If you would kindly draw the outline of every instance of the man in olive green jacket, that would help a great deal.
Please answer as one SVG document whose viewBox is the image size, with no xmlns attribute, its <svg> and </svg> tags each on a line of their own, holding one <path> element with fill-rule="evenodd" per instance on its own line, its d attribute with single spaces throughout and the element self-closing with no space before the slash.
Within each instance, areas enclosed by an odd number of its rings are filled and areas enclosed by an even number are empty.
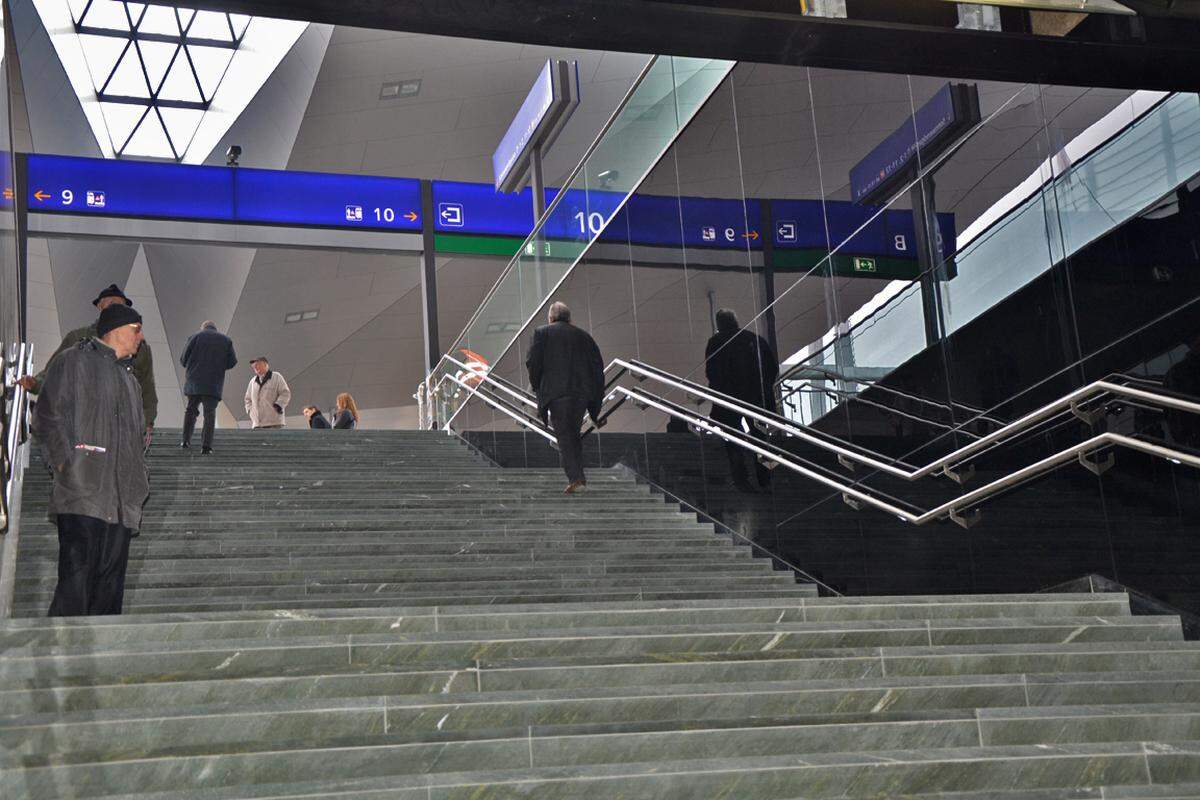
<svg viewBox="0 0 1200 800">
<path fill-rule="evenodd" d="M 140 386 L 147 438 L 153 428 L 157 412 L 157 396 L 154 382 L 152 356 L 149 344 L 143 341 L 132 361 L 131 370 Z M 64 337 L 56 351 L 47 359 L 43 368 L 36 376 L 22 378 L 20 382 L 22 386 L 36 395 L 43 386 L 50 362 L 60 353 L 73 347 L 80 342 L 95 337 L 97 333 L 97 322 L 69 332 Z M 93 304 L 101 312 L 108 306 L 123 302 L 127 306 L 132 306 L 132 301 L 113 283 L 99 293 Z"/>
</svg>

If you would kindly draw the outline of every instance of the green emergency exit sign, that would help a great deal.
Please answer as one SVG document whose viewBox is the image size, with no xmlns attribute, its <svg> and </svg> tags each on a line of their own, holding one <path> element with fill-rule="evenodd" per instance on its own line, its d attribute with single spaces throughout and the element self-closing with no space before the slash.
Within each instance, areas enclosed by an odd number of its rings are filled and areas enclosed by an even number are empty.
<svg viewBox="0 0 1200 800">
<path fill-rule="evenodd" d="M 854 257 L 852 263 L 853 271 L 857 273 L 876 273 L 878 270 L 876 260 L 872 258 L 860 257 Z"/>
</svg>

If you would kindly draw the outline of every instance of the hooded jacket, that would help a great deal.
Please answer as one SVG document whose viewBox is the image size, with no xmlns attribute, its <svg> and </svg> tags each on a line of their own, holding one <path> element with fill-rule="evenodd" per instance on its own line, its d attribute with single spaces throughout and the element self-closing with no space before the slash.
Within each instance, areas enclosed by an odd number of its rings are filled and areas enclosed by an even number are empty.
<svg viewBox="0 0 1200 800">
<path fill-rule="evenodd" d="M 120 524 L 136 532 L 141 526 L 143 506 L 149 494 L 148 477 L 144 454 L 145 419 L 143 414 L 141 386 L 133 374 L 130 359 L 117 359 L 115 351 L 96 338 L 85 339 L 52 359 L 46 370 L 33 421 L 33 429 L 55 474 L 47 513 L 52 521 L 57 514 L 75 514 Z"/>
</svg>

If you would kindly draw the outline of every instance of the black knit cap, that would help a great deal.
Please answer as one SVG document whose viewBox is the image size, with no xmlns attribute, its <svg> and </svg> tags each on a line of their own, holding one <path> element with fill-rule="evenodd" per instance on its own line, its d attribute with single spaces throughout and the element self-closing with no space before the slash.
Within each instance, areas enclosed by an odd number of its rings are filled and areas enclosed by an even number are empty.
<svg viewBox="0 0 1200 800">
<path fill-rule="evenodd" d="M 126 306 L 132 306 L 132 302 L 115 283 L 110 285 L 101 291 L 97 298 L 92 302 L 95 307 L 106 297 L 119 297 L 124 300 Z"/>
<path fill-rule="evenodd" d="M 113 330 L 126 325 L 143 323 L 141 315 L 131 307 L 117 304 L 113 304 L 103 310 L 100 314 L 97 326 L 97 336 L 102 337 Z"/>
</svg>

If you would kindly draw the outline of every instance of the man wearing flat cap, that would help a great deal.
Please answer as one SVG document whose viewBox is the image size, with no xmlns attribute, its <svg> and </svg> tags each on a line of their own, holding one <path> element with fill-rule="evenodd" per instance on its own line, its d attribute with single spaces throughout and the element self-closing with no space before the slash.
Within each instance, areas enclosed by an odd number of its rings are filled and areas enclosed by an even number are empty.
<svg viewBox="0 0 1200 800">
<path fill-rule="evenodd" d="M 147 442 L 156 418 L 158 401 L 154 382 L 152 356 L 149 344 L 143 342 L 132 359 L 132 371 L 139 384 L 142 409 L 146 424 L 145 436 Z M 57 349 L 46 362 L 46 366 L 38 375 L 21 379 L 22 386 L 34 394 L 40 394 L 49 366 L 56 356 L 82 341 L 92 338 L 97 335 L 97 323 L 68 332 Z M 101 313 L 110 306 L 120 304 L 130 307 L 133 303 L 114 283 L 101 291 L 93 303 Z"/>
<path fill-rule="evenodd" d="M 58 581 L 49 611 L 50 616 L 121 614 L 130 540 L 141 527 L 142 509 L 150 491 L 142 441 L 146 429 L 141 388 L 133 373 L 133 359 L 143 339 L 141 315 L 122 302 L 106 306 L 96 323 L 96 333 L 54 356 L 44 373 L 32 427 L 54 476 L 47 514 L 57 527 L 59 540 Z"/>
</svg>

